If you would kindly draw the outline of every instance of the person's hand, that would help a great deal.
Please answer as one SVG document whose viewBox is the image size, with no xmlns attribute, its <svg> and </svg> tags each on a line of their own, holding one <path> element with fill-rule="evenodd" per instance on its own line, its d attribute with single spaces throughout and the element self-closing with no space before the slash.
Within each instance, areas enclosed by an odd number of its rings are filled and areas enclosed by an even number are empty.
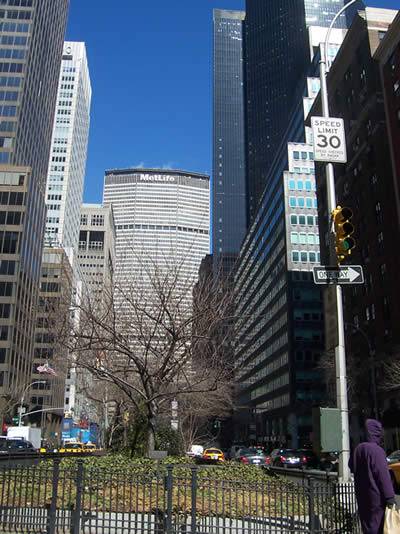
<svg viewBox="0 0 400 534">
<path fill-rule="evenodd" d="M 393 508 L 395 506 L 396 502 L 395 503 L 395 498 L 391 498 L 386 501 L 386 506 L 390 508 Z"/>
</svg>

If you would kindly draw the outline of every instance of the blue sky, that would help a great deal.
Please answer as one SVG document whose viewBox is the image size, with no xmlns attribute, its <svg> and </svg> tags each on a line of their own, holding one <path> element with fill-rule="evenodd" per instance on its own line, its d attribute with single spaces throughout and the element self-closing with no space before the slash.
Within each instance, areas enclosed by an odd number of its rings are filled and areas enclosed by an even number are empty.
<svg viewBox="0 0 400 534">
<path fill-rule="evenodd" d="M 245 0 L 148 0 L 144 2 L 133 0 L 71 0 L 67 40 L 86 41 L 93 92 L 90 138 L 85 190 L 85 202 L 101 202 L 104 170 L 117 167 L 145 166 L 172 167 L 211 173 L 211 103 L 212 9 L 216 7 L 224 9 L 244 9 Z M 372 6 L 400 8 L 400 0 L 369 1 Z"/>
</svg>

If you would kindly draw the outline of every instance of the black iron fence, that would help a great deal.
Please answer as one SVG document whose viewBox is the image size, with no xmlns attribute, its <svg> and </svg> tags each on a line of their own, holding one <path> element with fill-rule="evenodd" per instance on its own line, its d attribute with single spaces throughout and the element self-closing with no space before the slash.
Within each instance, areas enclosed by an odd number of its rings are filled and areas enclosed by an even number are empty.
<svg viewBox="0 0 400 534">
<path fill-rule="evenodd" d="M 80 459 L 69 464 L 56 459 L 29 466 L 0 465 L 0 533 L 81 534 L 279 534 L 285 533 L 342 534 L 360 533 L 352 484 L 341 484 L 330 481 L 316 481 L 311 478 L 295 483 L 266 474 L 247 481 L 218 475 L 218 470 L 197 466 L 142 467 L 110 470 L 87 466 Z"/>
</svg>

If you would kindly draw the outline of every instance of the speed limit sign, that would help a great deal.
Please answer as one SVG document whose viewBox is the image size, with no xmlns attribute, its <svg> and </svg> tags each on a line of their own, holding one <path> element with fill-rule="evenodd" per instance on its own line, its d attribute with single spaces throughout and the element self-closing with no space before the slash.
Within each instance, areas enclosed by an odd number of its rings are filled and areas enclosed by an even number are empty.
<svg viewBox="0 0 400 534">
<path fill-rule="evenodd" d="M 346 163 L 347 161 L 345 136 L 343 119 L 339 118 L 311 117 L 311 123 L 313 135 L 314 153 L 314 160 L 316 161 L 336 163 Z"/>
</svg>

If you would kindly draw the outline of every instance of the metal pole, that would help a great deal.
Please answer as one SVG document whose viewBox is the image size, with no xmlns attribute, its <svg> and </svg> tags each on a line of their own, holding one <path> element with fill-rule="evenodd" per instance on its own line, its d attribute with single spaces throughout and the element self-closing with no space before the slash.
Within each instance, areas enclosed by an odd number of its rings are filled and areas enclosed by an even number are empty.
<svg viewBox="0 0 400 534">
<path fill-rule="evenodd" d="M 349 421 L 348 414 L 347 384 L 346 365 L 343 307 L 342 288 L 338 283 L 336 286 L 336 299 L 338 334 L 338 343 L 335 349 L 336 382 L 337 406 L 341 413 L 341 448 L 339 460 L 339 477 L 346 483 L 350 478 L 349 462 L 350 456 Z M 333 256 L 334 229 L 331 214 L 336 207 L 336 198 L 333 163 L 328 163 L 326 167 L 326 176 L 327 194 L 328 212 L 330 231 L 330 258 L 332 262 Z M 322 112 L 322 117 L 329 118 L 329 108 L 328 93 L 326 75 L 326 65 L 328 53 L 328 38 L 321 55 L 320 68 L 320 73 Z M 333 21 L 333 24 L 340 13 L 340 11 Z M 327 39 L 330 32 L 328 29 Z"/>
<path fill-rule="evenodd" d="M 22 411 L 24 402 L 25 394 L 33 385 L 40 384 L 44 384 L 47 382 L 44 380 L 40 380 L 42 381 L 35 381 L 29 384 L 23 391 L 20 402 L 19 411 L 19 422 L 18 426 L 21 427 L 22 425 Z M 29 415 L 29 412 L 28 414 L 25 415 Z"/>
</svg>

